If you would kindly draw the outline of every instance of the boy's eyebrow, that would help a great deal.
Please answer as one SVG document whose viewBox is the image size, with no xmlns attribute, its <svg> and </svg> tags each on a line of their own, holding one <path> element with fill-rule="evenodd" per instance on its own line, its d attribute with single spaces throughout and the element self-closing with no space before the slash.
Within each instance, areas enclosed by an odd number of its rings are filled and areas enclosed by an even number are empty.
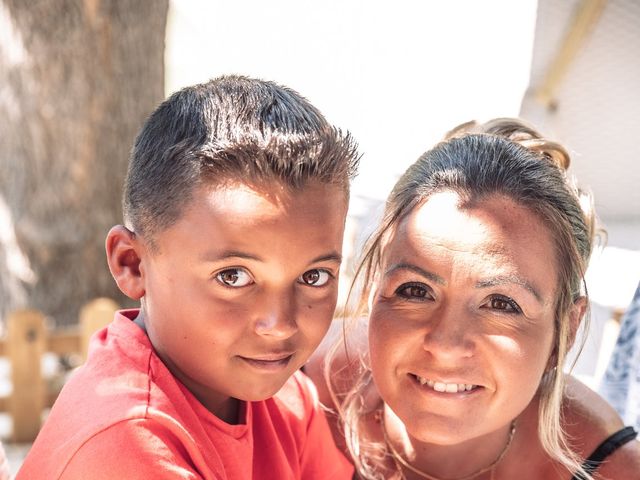
<svg viewBox="0 0 640 480">
<path fill-rule="evenodd" d="M 230 258 L 239 258 L 257 261 L 264 261 L 261 257 L 241 251 L 233 250 L 226 250 L 221 252 L 213 251 L 206 252 L 202 257 L 204 261 L 218 261 Z M 342 257 L 338 252 L 334 251 L 313 259 L 310 263 L 314 263 L 326 261 L 333 261 L 338 263 L 342 263 Z"/>
<path fill-rule="evenodd" d="M 445 285 L 446 281 L 438 275 L 429 271 L 425 270 L 418 266 L 406 263 L 399 263 L 393 265 L 385 271 L 385 275 L 390 274 L 397 270 L 407 270 L 418 274 L 440 285 Z"/>
<path fill-rule="evenodd" d="M 223 251 L 209 251 L 202 255 L 202 259 L 206 261 L 216 261 L 223 260 L 229 258 L 239 258 L 252 260 L 259 261 L 263 260 L 259 257 L 245 252 L 234 250 L 225 250 Z"/>
<path fill-rule="evenodd" d="M 478 281 L 476 284 L 476 288 L 485 288 L 508 284 L 515 284 L 521 286 L 534 295 L 534 296 L 540 303 L 544 303 L 540 294 L 534 286 L 522 276 L 515 274 L 509 274 Z"/>
<path fill-rule="evenodd" d="M 339 263 L 343 262 L 342 261 L 342 255 L 335 251 L 334 251 L 324 255 L 322 255 L 314 259 L 313 259 L 311 263 L 314 263 L 328 261 L 333 261 Z"/>
</svg>

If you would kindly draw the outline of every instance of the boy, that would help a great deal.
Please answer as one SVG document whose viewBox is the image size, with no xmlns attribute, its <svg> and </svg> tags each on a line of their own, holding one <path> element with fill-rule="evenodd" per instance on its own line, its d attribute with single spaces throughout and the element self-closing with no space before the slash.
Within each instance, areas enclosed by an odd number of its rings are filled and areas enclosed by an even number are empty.
<svg viewBox="0 0 640 480">
<path fill-rule="evenodd" d="M 149 118 L 136 140 L 125 184 L 124 201 L 125 226 L 113 227 L 106 238 L 107 261 L 117 284 L 126 295 L 141 302 L 140 310 L 120 311 L 110 326 L 94 335 L 87 363 L 68 381 L 26 460 L 17 479 L 279 479 L 351 478 L 352 468 L 336 449 L 310 381 L 298 371 L 325 335 L 335 307 L 349 184 L 357 164 L 356 148 L 350 137 L 331 127 L 320 113 L 297 93 L 272 83 L 241 77 L 223 77 L 172 94 Z"/>
</svg>

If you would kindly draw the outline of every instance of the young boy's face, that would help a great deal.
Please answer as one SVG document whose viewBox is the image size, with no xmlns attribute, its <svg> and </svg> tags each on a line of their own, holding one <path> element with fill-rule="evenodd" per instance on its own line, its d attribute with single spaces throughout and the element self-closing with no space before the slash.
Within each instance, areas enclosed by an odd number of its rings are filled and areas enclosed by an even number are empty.
<svg viewBox="0 0 640 480">
<path fill-rule="evenodd" d="M 147 333 L 159 355 L 172 372 L 212 411 L 229 399 L 258 400 L 272 396 L 307 359 L 325 335 L 335 310 L 347 199 L 341 188 L 314 183 L 294 192 L 277 185 L 258 191 L 240 183 L 231 186 L 198 188 L 178 222 L 156 236 L 157 251 L 153 253 L 143 248 L 140 257 L 140 276 L 144 286 L 143 317 Z"/>
</svg>

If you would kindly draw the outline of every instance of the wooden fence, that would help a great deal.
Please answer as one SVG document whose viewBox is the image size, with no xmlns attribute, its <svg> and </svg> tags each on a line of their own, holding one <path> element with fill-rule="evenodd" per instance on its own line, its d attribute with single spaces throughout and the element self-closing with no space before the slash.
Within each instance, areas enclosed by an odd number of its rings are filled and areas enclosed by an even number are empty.
<svg viewBox="0 0 640 480">
<path fill-rule="evenodd" d="M 7 319 L 7 336 L 0 340 L 0 356 L 7 356 L 11 365 L 11 380 L 13 387 L 9 397 L 0 398 L 0 410 L 9 412 L 13 420 L 13 442 L 29 442 L 34 440 L 40 428 L 43 410 L 53 404 L 59 392 L 49 387 L 42 375 L 41 367 L 42 357 L 45 352 L 52 352 L 59 355 L 79 354 L 83 362 L 86 357 L 89 339 L 94 332 L 105 326 L 111 321 L 118 306 L 112 299 L 100 298 L 88 303 L 81 309 L 78 326 L 50 331 L 46 328 L 44 315 L 36 310 L 22 310 L 11 313 Z"/>
</svg>

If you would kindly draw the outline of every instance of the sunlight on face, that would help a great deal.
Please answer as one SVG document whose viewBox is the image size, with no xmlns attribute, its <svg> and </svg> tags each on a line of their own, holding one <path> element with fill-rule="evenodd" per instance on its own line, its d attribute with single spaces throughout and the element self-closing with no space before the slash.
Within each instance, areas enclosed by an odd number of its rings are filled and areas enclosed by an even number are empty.
<svg viewBox="0 0 640 480">
<path fill-rule="evenodd" d="M 345 194 L 340 187 L 311 184 L 298 191 L 291 191 L 274 186 L 257 190 L 240 185 L 198 189 L 177 223 L 159 234 L 157 240 L 158 252 L 144 257 L 141 267 L 145 279 L 144 314 L 148 334 L 157 352 L 172 372 L 211 410 L 226 399 L 260 400 L 272 396 L 307 359 L 323 337 L 330 323 L 336 302 L 346 206 Z"/>
<path fill-rule="evenodd" d="M 458 194 L 444 192 L 432 196 L 404 219 L 384 249 L 380 280 L 373 299 L 369 330 L 371 363 L 374 379 L 384 400 L 401 419 L 412 436 L 420 441 L 447 444 L 480 437 L 507 425 L 520 414 L 533 398 L 550 356 L 554 332 L 554 309 L 556 274 L 553 243 L 549 232 L 537 216 L 505 197 L 492 196 L 463 207 Z"/>
</svg>

